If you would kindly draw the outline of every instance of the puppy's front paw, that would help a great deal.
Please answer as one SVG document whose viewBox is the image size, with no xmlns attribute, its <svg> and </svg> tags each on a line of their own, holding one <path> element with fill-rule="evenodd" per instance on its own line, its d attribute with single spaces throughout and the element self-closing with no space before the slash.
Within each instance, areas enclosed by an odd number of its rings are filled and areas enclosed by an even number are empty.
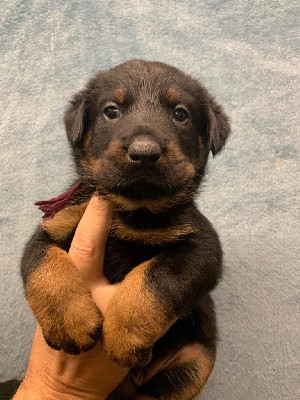
<svg viewBox="0 0 300 400">
<path fill-rule="evenodd" d="M 141 367 L 146 365 L 151 361 L 152 351 L 147 342 L 132 329 L 124 324 L 123 327 L 113 315 L 106 315 L 103 326 L 103 336 L 104 346 L 108 357 L 123 367 L 132 367 L 137 366 Z"/>
<path fill-rule="evenodd" d="M 145 272 L 153 261 L 151 260 L 141 264 L 133 269 L 124 279 L 108 306 L 104 320 L 103 327 L 103 336 L 104 346 L 107 352 L 108 357 L 125 367 L 144 366 L 150 362 L 152 355 L 152 348 L 157 339 L 162 336 L 168 326 L 168 320 L 164 309 L 152 293 L 148 289 L 144 278 Z"/>
<path fill-rule="evenodd" d="M 62 279 L 58 282 L 52 282 L 48 279 L 44 279 L 42 273 L 39 273 L 36 278 L 30 279 L 26 286 L 26 296 L 36 318 L 41 326 L 46 342 L 53 348 L 58 350 L 62 349 L 68 353 L 75 354 L 91 349 L 95 344 L 98 337 L 100 336 L 102 328 L 102 317 L 100 312 L 93 300 L 91 294 L 81 279 L 78 274 L 73 274 L 66 279 Z"/>
<path fill-rule="evenodd" d="M 146 365 L 151 361 L 152 353 L 151 349 L 147 349 L 142 347 L 137 347 L 130 339 L 128 335 L 122 339 L 120 338 L 116 340 L 110 337 L 104 341 L 104 345 L 106 350 L 107 355 L 112 361 L 117 362 L 120 366 L 129 368 L 136 367 L 142 367 Z M 120 339 L 122 340 L 120 344 Z"/>
<path fill-rule="evenodd" d="M 62 349 L 69 354 L 78 354 L 83 351 L 87 351 L 93 348 L 102 331 L 102 317 L 98 309 L 92 299 L 89 295 L 83 295 L 79 296 L 75 294 L 73 299 L 65 302 L 62 310 L 52 311 L 54 310 L 45 310 L 45 314 L 48 314 L 48 320 L 43 319 L 39 319 L 40 324 L 46 341 L 49 346 L 58 350 Z"/>
</svg>

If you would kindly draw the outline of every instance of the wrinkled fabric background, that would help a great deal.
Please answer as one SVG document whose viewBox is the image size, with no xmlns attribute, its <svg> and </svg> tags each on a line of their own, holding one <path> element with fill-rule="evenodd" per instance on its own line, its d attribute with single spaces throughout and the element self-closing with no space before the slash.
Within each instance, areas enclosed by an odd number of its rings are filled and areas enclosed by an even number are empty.
<svg viewBox="0 0 300 400">
<path fill-rule="evenodd" d="M 214 294 L 218 312 L 220 340 L 216 367 L 200 399 L 245 400 L 290 400 L 300 398 L 300 365 L 299 190 L 299 2 L 282 0 L 245 2 L 240 0 L 222 1 L 174 1 L 170 0 L 76 1 L 11 0 L 2 2 L 0 17 L 0 103 L 1 107 L 0 134 L 0 236 L 1 265 L 0 270 L 0 381 L 22 377 L 26 367 L 34 325 L 34 321 L 25 301 L 19 272 L 19 262 L 25 242 L 41 218 L 41 214 L 33 205 L 33 201 L 50 198 L 62 192 L 72 179 L 73 173 L 62 122 L 62 116 L 69 98 L 96 70 L 108 68 L 128 59 L 137 58 L 163 61 L 177 66 L 205 83 L 224 106 L 232 121 L 233 132 L 224 152 L 214 159 L 210 158 L 209 173 L 198 200 L 199 207 L 211 220 L 219 232 L 225 252 L 225 277 Z"/>
</svg>

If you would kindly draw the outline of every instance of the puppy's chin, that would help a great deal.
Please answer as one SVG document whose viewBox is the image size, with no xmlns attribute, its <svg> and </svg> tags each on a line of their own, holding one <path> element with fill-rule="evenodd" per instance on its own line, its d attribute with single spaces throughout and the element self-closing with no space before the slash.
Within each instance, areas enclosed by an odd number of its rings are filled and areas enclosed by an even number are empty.
<svg viewBox="0 0 300 400">
<path fill-rule="evenodd" d="M 140 202 L 144 200 L 158 200 L 163 197 L 172 196 L 176 191 L 169 191 L 157 185 L 150 183 L 140 182 L 136 182 L 122 188 L 116 188 L 116 190 L 113 190 L 112 193 L 113 194 L 121 196 L 129 200 L 134 201 Z"/>
<path fill-rule="evenodd" d="M 113 202 L 118 210 L 125 211 L 135 211 L 141 209 L 147 209 L 154 213 L 165 211 L 173 207 L 188 201 L 192 198 L 195 192 L 195 188 L 190 185 L 185 186 L 171 190 L 172 189 L 167 190 L 155 185 L 149 185 L 144 183 L 136 184 L 132 185 L 129 185 L 121 189 L 117 187 L 117 190 L 111 189 L 110 191 L 100 188 L 97 191 L 101 196 Z"/>
</svg>

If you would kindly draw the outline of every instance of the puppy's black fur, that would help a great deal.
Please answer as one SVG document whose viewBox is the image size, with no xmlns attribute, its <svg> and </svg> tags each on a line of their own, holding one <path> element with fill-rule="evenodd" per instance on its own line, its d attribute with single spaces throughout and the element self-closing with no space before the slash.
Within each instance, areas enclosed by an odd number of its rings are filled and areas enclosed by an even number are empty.
<svg viewBox="0 0 300 400">
<path fill-rule="evenodd" d="M 67 206 L 42 223 L 27 245 L 22 262 L 22 270 L 27 298 L 48 342 L 52 347 L 76 354 L 91 348 L 101 332 L 107 355 L 121 365 L 132 367 L 129 374 L 116 390 L 110 395 L 108 399 L 193 399 L 200 391 L 213 368 L 216 346 L 216 329 L 214 307 L 209 293 L 216 285 L 221 275 L 222 253 L 218 237 L 210 223 L 196 208 L 194 198 L 204 175 L 209 153 L 216 154 L 221 151 L 230 132 L 228 120 L 221 107 L 201 84 L 177 69 L 162 63 L 134 60 L 98 74 L 73 99 L 65 115 L 65 126 L 72 149 L 80 185 L 73 193 Z M 80 276 L 67 254 L 75 230 L 89 199 L 95 193 L 114 202 L 115 210 L 106 250 L 105 275 L 111 283 L 122 282 L 103 320 Z"/>
</svg>

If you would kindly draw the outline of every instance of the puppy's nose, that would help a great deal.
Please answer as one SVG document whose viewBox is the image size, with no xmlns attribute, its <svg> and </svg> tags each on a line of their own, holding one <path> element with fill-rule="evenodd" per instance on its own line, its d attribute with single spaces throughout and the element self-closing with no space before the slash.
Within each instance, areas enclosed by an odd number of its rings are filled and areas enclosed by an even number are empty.
<svg viewBox="0 0 300 400">
<path fill-rule="evenodd" d="M 159 144 L 151 137 L 147 135 L 141 135 L 134 138 L 133 142 L 129 145 L 128 150 L 128 156 L 131 162 L 138 164 L 154 164 L 161 158 L 162 154 L 162 150 Z"/>
</svg>

